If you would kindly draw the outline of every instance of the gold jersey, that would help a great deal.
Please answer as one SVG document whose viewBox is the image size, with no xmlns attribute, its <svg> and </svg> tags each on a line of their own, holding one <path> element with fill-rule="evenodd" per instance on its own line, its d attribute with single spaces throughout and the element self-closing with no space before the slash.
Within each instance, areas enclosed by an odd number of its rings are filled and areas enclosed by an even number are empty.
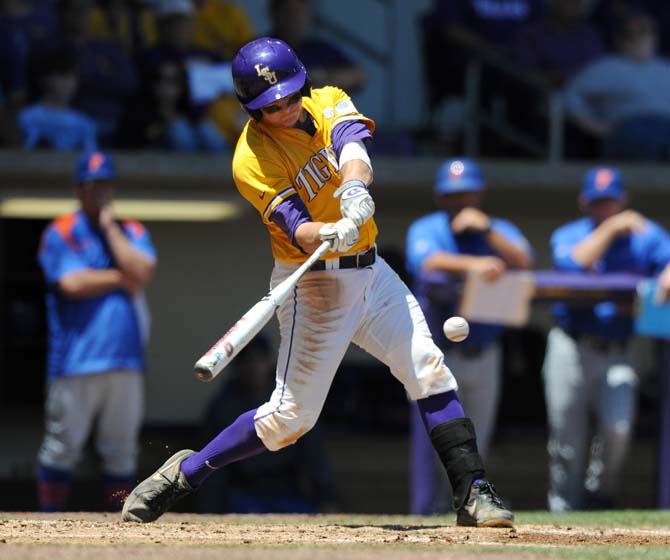
<svg viewBox="0 0 670 560">
<path fill-rule="evenodd" d="M 238 190 L 259 212 L 270 233 L 272 252 L 275 259 L 284 262 L 298 263 L 306 261 L 306 255 L 292 244 L 285 232 L 269 219 L 273 211 L 281 202 L 298 193 L 314 221 L 335 222 L 341 219 L 340 200 L 332 197 L 341 182 L 336 154 L 333 149 L 331 135 L 333 129 L 338 123 L 354 120 L 362 121 L 373 133 L 375 122 L 359 113 L 347 93 L 335 87 L 312 89 L 311 97 L 303 97 L 303 108 L 313 117 L 316 133 L 311 137 L 303 130 L 295 128 L 280 128 L 267 126 L 261 121 L 249 120 L 238 141 L 233 158 L 233 177 Z M 373 217 L 360 228 L 359 241 L 347 254 L 357 253 L 371 248 L 375 243 L 378 230 Z M 325 258 L 332 258 L 334 254 L 328 253 Z"/>
</svg>

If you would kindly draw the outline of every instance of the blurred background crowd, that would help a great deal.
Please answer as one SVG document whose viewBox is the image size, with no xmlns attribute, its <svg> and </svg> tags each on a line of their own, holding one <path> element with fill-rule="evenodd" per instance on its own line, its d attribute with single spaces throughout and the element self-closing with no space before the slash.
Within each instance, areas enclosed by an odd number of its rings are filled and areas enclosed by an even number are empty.
<svg viewBox="0 0 670 560">
<path fill-rule="evenodd" d="M 127 149 L 151 148 L 188 152 L 230 152 L 245 121 L 234 96 L 229 64 L 240 45 L 257 36 L 274 35 L 292 44 L 307 67 L 315 87 L 329 83 L 343 88 L 355 98 L 369 86 L 372 79 L 365 65 L 366 45 L 352 33 L 337 43 L 320 31 L 324 18 L 316 3 L 306 0 L 269 0 L 261 19 L 247 14 L 246 3 L 217 0 L 3 0 L 0 4 L 0 82 L 1 98 L 0 138 L 2 145 L 69 150 L 91 147 Z M 624 159 L 664 160 L 668 159 L 670 68 L 666 58 L 670 51 L 670 6 L 658 0 L 434 0 L 415 12 L 416 61 L 423 83 L 422 116 L 413 123 L 381 127 L 376 151 L 410 156 L 427 150 L 475 155 L 588 158 L 602 156 Z M 407 77 L 400 72 L 391 79 L 397 86 Z M 257 29 L 254 21 L 267 21 L 267 29 Z"/>
<path fill-rule="evenodd" d="M 219 153 L 230 151 L 246 120 L 233 93 L 230 62 L 239 48 L 256 35 L 242 6 L 218 0 L 101 0 L 8 0 L 0 6 L 2 94 L 3 102 L 2 138 L 5 146 L 20 145 L 28 149 L 47 148 L 62 150 L 101 148 L 155 148 L 185 152 L 203 151 Z M 271 1 L 268 8 L 273 23 L 272 34 L 288 39 L 312 69 L 314 85 L 321 85 L 331 78 L 328 67 L 343 71 L 337 83 L 345 88 L 361 86 L 365 73 L 329 43 L 306 37 L 310 15 L 309 2 Z"/>
<path fill-rule="evenodd" d="M 668 160 L 667 125 L 668 114 L 666 80 L 669 74 L 667 41 L 670 10 L 666 3 L 649 0 L 535 0 L 502 2 L 452 1 L 435 1 L 435 7 L 422 20 L 429 109 L 433 112 L 450 100 L 458 110 L 473 113 L 472 102 L 490 132 L 485 152 L 499 155 L 540 154 L 552 121 L 556 132 L 564 138 L 565 156 L 582 159 L 602 156 L 623 159 Z M 430 71 L 442 67 L 445 71 Z"/>
</svg>

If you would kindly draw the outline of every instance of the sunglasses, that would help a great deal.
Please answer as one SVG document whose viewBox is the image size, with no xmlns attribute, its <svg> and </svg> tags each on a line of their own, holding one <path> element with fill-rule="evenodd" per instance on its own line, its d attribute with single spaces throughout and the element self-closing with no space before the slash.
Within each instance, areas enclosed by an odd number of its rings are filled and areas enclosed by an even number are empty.
<svg viewBox="0 0 670 560">
<path fill-rule="evenodd" d="M 277 103 L 262 107 L 261 108 L 262 113 L 270 114 L 275 113 L 280 111 L 286 107 L 293 105 L 297 103 L 302 99 L 302 95 L 299 91 L 286 98 L 286 102 L 285 106 Z"/>
</svg>

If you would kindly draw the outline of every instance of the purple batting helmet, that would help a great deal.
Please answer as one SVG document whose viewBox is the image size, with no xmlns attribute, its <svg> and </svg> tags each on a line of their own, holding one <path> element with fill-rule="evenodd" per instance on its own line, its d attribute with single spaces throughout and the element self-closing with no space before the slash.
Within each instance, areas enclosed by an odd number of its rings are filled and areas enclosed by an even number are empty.
<svg viewBox="0 0 670 560">
<path fill-rule="evenodd" d="M 239 100 L 252 117 L 258 120 L 261 116 L 259 109 L 264 106 L 299 91 L 305 96 L 310 96 L 310 84 L 305 67 L 299 59 L 292 48 L 285 42 L 271 37 L 263 37 L 250 42 L 243 46 L 234 58 L 232 65 L 232 73 L 236 93 Z"/>
<path fill-rule="evenodd" d="M 473 160 L 456 158 L 448 160 L 441 165 L 436 174 L 434 189 L 437 194 L 442 195 L 464 192 L 482 191 L 484 187 L 484 180 L 479 167 Z"/>
</svg>

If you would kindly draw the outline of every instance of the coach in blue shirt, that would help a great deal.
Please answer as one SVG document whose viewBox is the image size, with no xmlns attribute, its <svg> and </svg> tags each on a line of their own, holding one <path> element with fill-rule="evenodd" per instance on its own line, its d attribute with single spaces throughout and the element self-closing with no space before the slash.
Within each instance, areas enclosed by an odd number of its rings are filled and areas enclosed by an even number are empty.
<svg viewBox="0 0 670 560">
<path fill-rule="evenodd" d="M 457 284 L 467 273 L 477 273 L 494 282 L 509 268 L 529 268 L 531 261 L 531 250 L 528 242 L 519 230 L 509 221 L 489 216 L 480 209 L 484 187 L 484 180 L 478 165 L 470 159 L 452 159 L 446 161 L 437 171 L 434 189 L 436 204 L 440 209 L 411 223 L 407 237 L 406 255 L 408 271 L 414 280 L 414 292 L 422 307 L 434 339 L 445 353 L 446 362 L 458 381 L 460 398 L 477 431 L 480 454 L 486 455 L 494 428 L 500 392 L 501 352 L 499 341 L 502 327 L 497 325 L 471 323 L 469 336 L 464 342 L 454 343 L 447 341 L 442 331 L 443 320 L 455 314 L 455 301 L 441 301 L 428 295 L 422 282 L 422 278 L 433 273 L 443 273 L 449 285 Z M 413 496 L 412 513 L 419 514 L 435 513 L 432 503 L 435 494 L 419 481 L 426 476 L 415 473 L 416 482 Z M 425 435 L 418 431 L 414 436 L 414 445 L 421 445 Z"/>
<path fill-rule="evenodd" d="M 80 205 L 79 211 L 55 219 L 44 231 L 38 257 L 46 280 L 49 341 L 45 436 L 38 455 L 40 508 L 44 511 L 60 511 L 65 508 L 71 477 L 91 430 L 95 425 L 95 443 L 102 462 L 105 495 L 110 509 L 120 509 L 122 493 L 131 489 L 135 479 L 138 438 L 143 411 L 143 380 L 146 307 L 142 304 L 142 291 L 154 273 L 156 255 L 147 230 L 136 220 L 115 220 L 110 204 L 115 188 L 116 175 L 111 155 L 93 150 L 78 157 L 76 168 L 76 192 Z"/>
<path fill-rule="evenodd" d="M 549 427 L 549 483 L 548 504 L 550 511 L 565 511 L 586 508 L 605 508 L 613 505 L 618 475 L 627 450 L 634 423 L 638 381 L 632 354 L 633 319 L 630 305 L 621 306 L 613 302 L 600 302 L 591 306 L 555 305 L 556 327 L 549 332 L 543 370 Z M 670 237 L 660 226 L 631 209 L 626 209 L 626 197 L 620 172 L 615 168 L 599 167 L 586 172 L 578 202 L 586 215 L 557 229 L 550 238 L 554 265 L 557 270 L 597 273 L 622 272 L 653 276 L 670 269 Z M 595 436 L 591 441 L 591 414 L 596 417 Z"/>
</svg>

